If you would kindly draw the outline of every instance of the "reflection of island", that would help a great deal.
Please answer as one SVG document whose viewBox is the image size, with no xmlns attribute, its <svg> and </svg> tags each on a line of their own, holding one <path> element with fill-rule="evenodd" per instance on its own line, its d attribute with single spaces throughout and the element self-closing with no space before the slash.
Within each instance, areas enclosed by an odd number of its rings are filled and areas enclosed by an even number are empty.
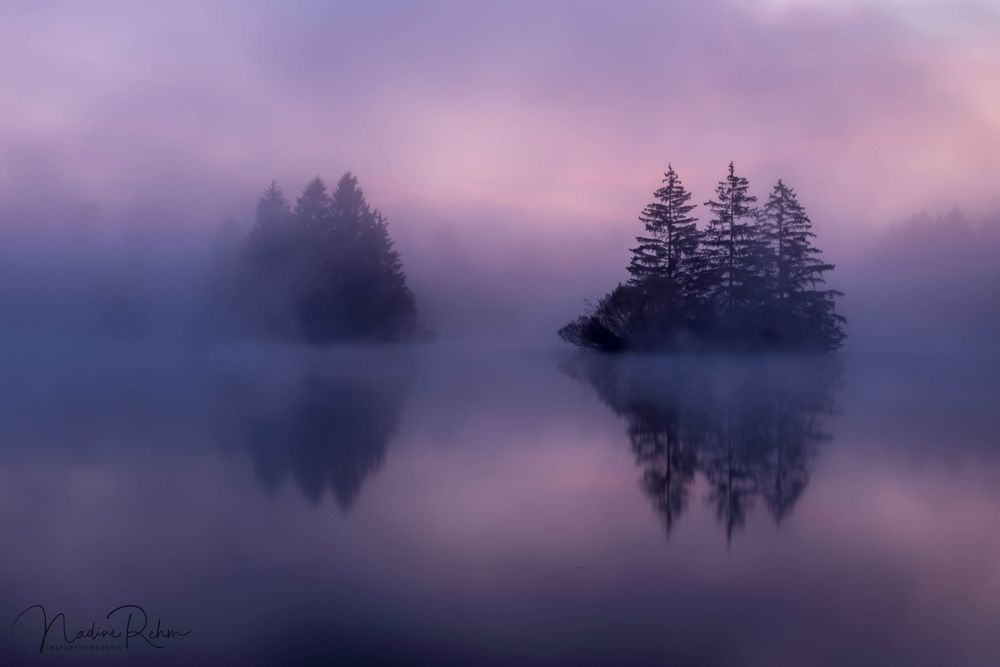
<svg viewBox="0 0 1000 667">
<path fill-rule="evenodd" d="M 729 538 L 744 522 L 753 502 L 760 497 L 778 523 L 789 513 L 808 485 L 810 464 L 818 444 L 830 438 L 823 428 L 824 417 L 832 412 L 834 394 L 841 375 L 836 361 L 828 358 L 794 359 L 722 360 L 637 357 L 625 360 L 577 356 L 566 365 L 566 372 L 593 385 L 604 402 L 628 421 L 628 434 L 636 460 L 642 471 L 641 483 L 669 533 L 687 506 L 699 476 L 708 485 L 707 500 L 713 507 Z"/>
<path fill-rule="evenodd" d="M 328 488 L 342 510 L 349 510 L 357 500 L 364 482 L 382 466 L 389 445 L 398 425 L 406 393 L 406 384 L 378 381 L 367 375 L 326 373 L 306 376 L 282 408 L 265 410 L 248 420 L 248 438 L 258 481 L 270 493 L 276 492 L 289 472 L 305 497 L 313 504 L 319 504 Z"/>
</svg>

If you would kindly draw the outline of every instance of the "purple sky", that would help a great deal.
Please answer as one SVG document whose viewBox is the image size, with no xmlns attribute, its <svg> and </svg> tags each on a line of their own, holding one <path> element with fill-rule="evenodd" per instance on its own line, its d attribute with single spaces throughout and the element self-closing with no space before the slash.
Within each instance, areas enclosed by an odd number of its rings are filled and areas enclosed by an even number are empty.
<svg viewBox="0 0 1000 667">
<path fill-rule="evenodd" d="M 249 215 L 255 195 L 274 177 L 294 194 L 316 172 L 331 180 L 351 168 L 395 224 L 430 219 L 446 226 L 408 233 L 436 233 L 460 226 L 559 235 L 570 228 L 599 235 L 631 225 L 669 160 L 703 202 L 732 158 L 760 195 L 780 176 L 797 188 L 824 235 L 840 240 L 919 211 L 959 204 L 972 211 L 996 207 L 1000 155 L 1000 5 L 994 0 L 723 0 L 598 2 L 591 0 L 352 2 L 13 2 L 0 7 L 0 201 L 93 200 L 106 209 L 168 209 L 193 222 Z"/>
</svg>

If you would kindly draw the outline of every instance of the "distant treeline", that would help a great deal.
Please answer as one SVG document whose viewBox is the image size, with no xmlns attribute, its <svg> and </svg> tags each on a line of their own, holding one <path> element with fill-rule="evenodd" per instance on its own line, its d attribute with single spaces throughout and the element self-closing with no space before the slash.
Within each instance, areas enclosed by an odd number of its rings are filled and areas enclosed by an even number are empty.
<svg viewBox="0 0 1000 667">
<path fill-rule="evenodd" d="M 320 177 L 308 183 L 292 208 L 279 186 L 273 181 L 257 202 L 255 222 L 243 244 L 238 259 L 238 289 L 244 317 L 257 330 L 276 337 L 296 338 L 319 344 L 351 340 L 399 340 L 411 337 L 417 332 L 417 312 L 414 296 L 408 286 L 399 253 L 393 246 L 384 215 L 370 207 L 354 175 L 346 173 L 330 193 Z"/>
<path fill-rule="evenodd" d="M 747 179 L 736 175 L 732 162 L 727 177 L 716 186 L 716 198 L 705 203 L 712 217 L 704 229 L 698 228 L 691 197 L 670 165 L 662 184 L 639 218 L 646 229 L 631 252 L 628 281 L 616 287 L 585 314 L 559 331 L 560 336 L 572 344 L 604 351 L 702 349 L 774 350 L 778 349 L 833 350 L 843 344 L 845 319 L 835 310 L 838 291 L 824 288 L 824 274 L 835 267 L 819 258 L 821 251 L 813 245 L 812 223 L 792 188 L 778 181 L 764 206 L 758 208 Z"/>
</svg>

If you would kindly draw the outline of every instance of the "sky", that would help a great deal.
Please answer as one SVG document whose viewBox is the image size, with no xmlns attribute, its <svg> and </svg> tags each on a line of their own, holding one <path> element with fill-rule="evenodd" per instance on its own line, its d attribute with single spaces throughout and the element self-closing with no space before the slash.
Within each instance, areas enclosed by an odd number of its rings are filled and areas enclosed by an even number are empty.
<svg viewBox="0 0 1000 667">
<path fill-rule="evenodd" d="M 84 202 L 120 219 L 212 224 L 231 214 L 246 220 L 260 191 L 275 178 L 293 195 L 317 173 L 331 181 L 350 168 L 411 247 L 466 235 L 488 246 L 494 236 L 555 244 L 569 235 L 611 243 L 635 233 L 635 219 L 671 162 L 699 201 L 707 199 L 732 159 L 760 197 L 779 176 L 798 190 L 822 234 L 837 245 L 926 209 L 994 210 L 1000 201 L 995 174 L 1000 166 L 1000 6 L 997 0 L 716 0 L 680 1 L 513 0 L 471 3 L 464 0 L 367 1 L 43 2 L 9 0 L 0 11 L 0 206 Z"/>
</svg>

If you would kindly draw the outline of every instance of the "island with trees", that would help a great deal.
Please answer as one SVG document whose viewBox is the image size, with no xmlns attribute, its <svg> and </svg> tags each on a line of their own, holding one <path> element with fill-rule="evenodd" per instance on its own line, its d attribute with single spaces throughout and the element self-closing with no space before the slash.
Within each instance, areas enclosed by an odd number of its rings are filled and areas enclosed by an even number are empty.
<svg viewBox="0 0 1000 667">
<path fill-rule="evenodd" d="M 711 218 L 703 229 L 698 227 L 694 204 L 673 167 L 669 165 L 662 184 L 639 218 L 645 228 L 631 252 L 629 279 L 604 296 L 583 315 L 561 329 L 558 334 L 573 345 L 602 351 L 749 350 L 831 351 L 840 347 L 845 337 L 845 318 L 837 312 L 836 299 L 843 293 L 825 287 L 825 274 L 835 268 L 820 257 L 821 252 L 813 243 L 812 222 L 792 189 L 779 179 L 762 208 L 757 206 L 746 178 L 737 175 L 731 162 L 727 176 L 717 185 L 715 198 L 705 203 Z"/>
<path fill-rule="evenodd" d="M 254 223 L 242 245 L 237 264 L 241 320 L 250 329 L 271 338 L 301 340 L 318 345 L 349 341 L 393 341 L 411 338 L 418 332 L 416 301 L 408 285 L 399 252 L 394 247 L 384 215 L 369 205 L 355 177 L 348 171 L 331 192 L 318 176 L 308 183 L 292 208 L 281 188 L 273 181 L 258 200 Z"/>
</svg>

